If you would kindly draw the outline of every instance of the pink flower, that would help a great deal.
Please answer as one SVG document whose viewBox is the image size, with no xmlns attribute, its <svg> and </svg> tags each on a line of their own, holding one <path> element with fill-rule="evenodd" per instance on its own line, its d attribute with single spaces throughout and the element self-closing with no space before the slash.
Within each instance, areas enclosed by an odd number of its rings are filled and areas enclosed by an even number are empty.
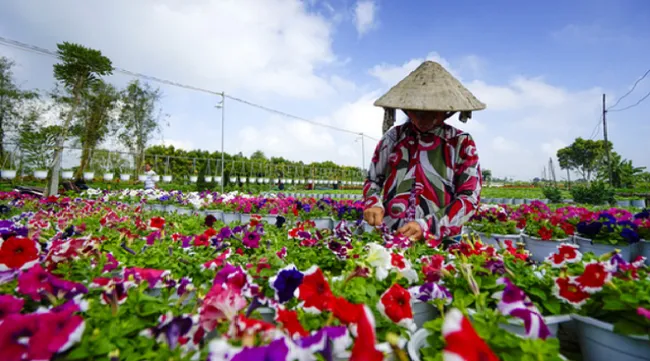
<svg viewBox="0 0 650 361">
<path fill-rule="evenodd" d="M 647 309 L 642 307 L 638 307 L 637 310 L 637 314 L 646 318 L 649 320 L 650 320 L 650 310 Z"/>
<path fill-rule="evenodd" d="M 219 285 L 215 285 L 206 296 L 200 310 L 200 324 L 206 331 L 210 331 L 214 329 L 218 323 L 225 321 L 232 321 L 239 312 L 246 307 L 247 303 L 245 299 L 240 292 L 231 288 Z"/>
<path fill-rule="evenodd" d="M 134 267 L 130 268 L 125 268 L 123 272 L 123 276 L 126 280 L 130 280 L 132 278 L 137 282 L 147 281 L 149 288 L 158 288 L 162 286 L 163 282 L 161 282 L 163 278 L 170 275 L 170 271 L 166 270 L 162 270 L 143 268 Z"/>
<path fill-rule="evenodd" d="M 11 295 L 0 295 L 0 325 L 6 317 L 13 314 L 19 314 L 22 309 L 24 305 L 24 299 L 17 298 Z"/>
<path fill-rule="evenodd" d="M 36 264 L 28 270 L 18 276 L 18 292 L 30 297 L 36 301 L 40 301 L 43 296 L 49 295 L 58 298 L 63 298 L 70 299 L 77 295 L 88 291 L 83 284 L 78 283 L 61 279 L 51 274 L 42 268 L 40 264 Z"/>
</svg>

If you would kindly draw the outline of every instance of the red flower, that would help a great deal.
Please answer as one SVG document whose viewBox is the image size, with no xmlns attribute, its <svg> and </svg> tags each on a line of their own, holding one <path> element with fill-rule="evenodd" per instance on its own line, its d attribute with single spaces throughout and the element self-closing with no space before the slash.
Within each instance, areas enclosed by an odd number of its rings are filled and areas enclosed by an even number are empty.
<svg viewBox="0 0 650 361">
<path fill-rule="evenodd" d="M 517 223 L 516 227 L 519 229 L 524 229 L 526 226 L 527 220 L 523 217 L 517 221 Z"/>
<path fill-rule="evenodd" d="M 546 259 L 551 263 L 554 268 L 559 268 L 569 263 L 575 263 L 581 261 L 582 255 L 578 250 L 579 246 L 571 244 L 561 244 L 557 246 L 559 252 L 549 255 Z"/>
<path fill-rule="evenodd" d="M 539 229 L 538 234 L 542 240 L 551 240 L 552 236 L 552 230 L 543 226 Z"/>
<path fill-rule="evenodd" d="M 361 305 L 355 305 L 356 311 L 355 311 L 359 316 L 356 324 L 357 335 L 349 361 L 382 361 L 384 357 L 383 353 L 377 350 L 375 346 L 376 337 L 375 336 L 374 319 L 371 311 L 367 306 Z"/>
<path fill-rule="evenodd" d="M 411 297 L 408 291 L 398 284 L 394 284 L 382 295 L 380 300 L 377 305 L 377 309 L 385 316 L 401 326 L 415 331 L 415 325 L 413 322 L 413 316 L 411 306 Z"/>
<path fill-rule="evenodd" d="M 350 324 L 354 324 L 358 322 L 360 316 L 361 317 L 359 305 L 352 304 L 343 297 L 333 297 L 331 301 L 331 310 L 334 316 L 342 323 L 346 325 Z"/>
<path fill-rule="evenodd" d="M 38 262 L 39 247 L 36 241 L 27 238 L 19 237 L 11 237 L 7 241 L 0 239 L 0 271 L 5 271 L 11 269 L 28 269 Z"/>
<path fill-rule="evenodd" d="M 286 332 L 293 338 L 297 336 L 308 336 L 309 334 L 299 322 L 297 312 L 294 310 L 287 310 L 280 308 L 278 310 L 275 318 L 276 322 L 281 323 Z"/>
<path fill-rule="evenodd" d="M 404 256 L 395 253 L 391 253 L 391 265 L 399 269 L 402 269 L 406 267 L 406 265 L 404 261 Z"/>
<path fill-rule="evenodd" d="M 153 229 L 163 229 L 165 225 L 165 219 L 161 217 L 154 217 L 150 219 L 149 223 L 149 227 Z"/>
<path fill-rule="evenodd" d="M 563 231 L 568 235 L 574 235 L 575 231 L 575 227 L 571 224 L 566 222 L 563 222 L 560 226 Z"/>
<path fill-rule="evenodd" d="M 443 360 L 468 361 L 499 361 L 499 359 L 492 351 L 486 343 L 481 339 L 473 328 L 471 324 L 458 309 L 451 309 L 445 317 L 442 332 L 446 342 L 445 348 L 443 352 Z"/>
<path fill-rule="evenodd" d="M 329 285 L 323 274 L 322 270 L 316 266 L 313 266 L 305 272 L 302 284 L 298 288 L 295 292 L 295 296 L 301 301 L 303 301 L 303 306 L 306 312 L 319 313 L 325 310 L 329 309 L 330 300 L 333 296 Z"/>
<path fill-rule="evenodd" d="M 593 261 L 586 264 L 583 274 L 577 277 L 575 280 L 578 284 L 582 286 L 585 291 L 589 293 L 593 293 L 597 292 L 601 290 L 605 283 L 611 280 L 612 274 L 606 270 L 605 264 L 597 261 Z"/>
<path fill-rule="evenodd" d="M 575 282 L 574 280 L 568 277 L 560 277 L 555 279 L 555 283 L 553 291 L 556 297 L 563 301 L 567 302 L 577 308 L 578 308 L 584 304 L 590 296 L 580 284 Z"/>
</svg>

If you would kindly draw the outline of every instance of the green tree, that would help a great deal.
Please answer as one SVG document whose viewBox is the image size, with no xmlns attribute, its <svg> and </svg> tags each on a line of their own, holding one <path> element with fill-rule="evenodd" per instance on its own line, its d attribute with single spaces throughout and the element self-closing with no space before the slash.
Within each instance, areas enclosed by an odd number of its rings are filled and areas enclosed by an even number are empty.
<svg viewBox="0 0 650 361">
<path fill-rule="evenodd" d="M 58 193 L 59 171 L 59 166 L 64 144 L 67 139 L 69 130 L 85 91 L 101 77 L 112 74 L 113 68 L 111 61 L 98 50 L 91 49 L 78 44 L 64 42 L 57 45 L 57 54 L 60 62 L 54 65 L 54 77 L 69 94 L 69 109 L 63 123 L 57 142 L 49 172 L 48 183 L 46 189 L 46 195 L 52 195 Z"/>
<path fill-rule="evenodd" d="M 121 129 L 118 134 L 118 138 L 131 152 L 135 154 L 135 164 L 137 172 L 142 170 L 146 146 L 156 131 L 160 129 L 161 112 L 158 108 L 157 104 L 161 97 L 161 93 L 158 89 L 154 89 L 147 83 L 142 84 L 137 80 L 131 82 L 121 94 L 122 109 L 118 121 L 120 125 Z"/>
<path fill-rule="evenodd" d="M 73 133 L 78 136 L 82 146 L 82 152 L 80 164 L 76 172 L 76 177 L 80 179 L 89 164 L 97 145 L 104 141 L 109 132 L 113 126 L 117 117 L 117 113 L 116 104 L 119 98 L 119 94 L 113 86 L 101 80 L 98 80 L 91 84 L 87 92 L 85 92 L 78 114 L 78 120 L 73 129 Z"/>
<path fill-rule="evenodd" d="M 601 140 L 596 141 L 592 140 L 587 140 L 580 138 L 576 138 L 574 142 L 569 146 L 558 150 L 557 156 L 560 168 L 564 170 L 568 169 L 578 172 L 586 181 L 590 181 L 594 172 L 598 169 L 605 153 L 605 143 Z M 608 145 L 611 150 L 611 141 Z"/>
<path fill-rule="evenodd" d="M 4 160 L 6 155 L 4 145 L 8 132 L 17 128 L 23 115 L 24 106 L 26 101 L 37 98 L 37 93 L 30 91 L 23 91 L 16 85 L 13 76 L 12 67 L 16 64 L 7 57 L 0 57 L 0 159 Z M 27 111 L 27 116 L 34 115 Z"/>
<path fill-rule="evenodd" d="M 48 162 L 52 157 L 57 140 L 57 138 L 60 134 L 61 128 L 57 126 L 45 126 L 39 122 L 39 113 L 34 111 L 28 114 L 21 122 L 18 128 L 18 143 L 23 155 L 22 159 L 23 161 L 22 167 L 28 170 L 42 170 L 47 168 Z"/>
<path fill-rule="evenodd" d="M 489 185 L 492 179 L 492 173 L 490 169 L 482 169 L 481 172 L 483 180 Z"/>
<path fill-rule="evenodd" d="M 646 168 L 644 167 L 634 167 L 631 160 L 623 159 L 617 152 L 612 152 L 610 156 L 611 162 L 611 172 L 612 178 L 611 182 L 613 187 L 620 188 L 633 188 L 636 181 Z M 602 161 L 598 170 L 598 178 L 601 180 L 605 180 L 609 179 L 609 169 L 606 162 Z"/>
</svg>

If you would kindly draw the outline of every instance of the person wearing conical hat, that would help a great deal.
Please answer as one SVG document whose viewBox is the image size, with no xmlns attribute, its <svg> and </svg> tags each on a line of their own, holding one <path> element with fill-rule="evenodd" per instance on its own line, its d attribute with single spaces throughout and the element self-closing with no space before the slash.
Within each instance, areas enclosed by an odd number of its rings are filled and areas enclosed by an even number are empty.
<svg viewBox="0 0 650 361">
<path fill-rule="evenodd" d="M 475 142 L 469 134 L 444 123 L 453 115 L 458 113 L 462 122 L 466 122 L 471 116 L 472 111 L 485 109 L 486 105 L 478 100 L 456 79 L 439 64 L 427 60 L 373 104 L 385 109 L 384 126 L 384 135 L 375 149 L 364 186 L 364 218 L 371 226 L 378 226 L 384 223 L 390 229 L 413 239 L 426 239 L 432 247 L 439 245 L 443 239 L 459 235 L 463 225 L 474 213 L 478 205 L 481 188 L 481 174 Z M 402 110 L 408 117 L 406 123 L 393 127 L 396 109 Z"/>
</svg>

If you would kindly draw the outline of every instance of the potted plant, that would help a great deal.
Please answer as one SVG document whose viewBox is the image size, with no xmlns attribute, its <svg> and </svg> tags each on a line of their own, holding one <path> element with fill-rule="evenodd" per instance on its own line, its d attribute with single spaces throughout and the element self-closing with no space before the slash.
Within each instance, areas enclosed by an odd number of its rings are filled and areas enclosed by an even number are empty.
<svg viewBox="0 0 650 361">
<path fill-rule="evenodd" d="M 650 266 L 650 212 L 647 208 L 641 212 L 635 215 L 635 223 L 638 225 L 637 232 L 641 238 L 639 246 L 639 255 L 646 258 L 645 263 Z"/>
<path fill-rule="evenodd" d="M 551 216 L 541 214 L 537 214 L 525 222 L 523 237 L 526 249 L 530 251 L 532 260 L 539 262 L 543 261 L 556 250 L 558 243 L 570 243 L 570 237 L 574 232 L 574 228 L 572 224 L 562 219 L 560 215 L 555 214 Z"/>
<path fill-rule="evenodd" d="M 172 175 L 163 175 L 162 179 L 164 183 L 169 183 L 171 182 L 173 178 Z"/>
<path fill-rule="evenodd" d="M 126 182 L 128 182 L 130 180 L 131 176 L 131 174 L 123 173 L 121 173 L 120 176 L 120 180 Z"/>
<path fill-rule="evenodd" d="M 71 170 L 63 170 L 61 173 L 61 178 L 66 180 L 70 180 L 74 178 L 74 172 Z"/>
<path fill-rule="evenodd" d="M 48 171 L 46 170 L 35 170 L 34 172 L 34 176 L 35 178 L 40 180 L 48 178 L 47 177 Z"/>
<path fill-rule="evenodd" d="M 575 242 L 579 245 L 582 252 L 592 252 L 597 256 L 609 253 L 615 249 L 620 250 L 621 255 L 627 262 L 631 261 L 638 251 L 638 244 L 641 238 L 637 232 L 638 226 L 630 220 L 620 219 L 619 221 L 613 212 L 601 212 L 596 214 L 596 219 L 579 222 L 576 227 L 578 235 L 574 236 Z"/>
<path fill-rule="evenodd" d="M 83 172 L 83 179 L 87 181 L 92 181 L 94 178 L 95 173 L 93 171 Z"/>
<path fill-rule="evenodd" d="M 495 207 L 482 207 L 472 218 L 468 224 L 468 227 L 479 235 L 482 243 L 486 244 L 497 245 L 501 241 L 508 239 L 516 243 L 521 240 L 521 232 L 517 228 L 517 222 L 509 219 L 507 214 L 503 208 L 497 206 Z"/>
<path fill-rule="evenodd" d="M 104 181 L 108 181 L 108 182 L 112 181 L 114 177 L 114 173 L 111 172 L 107 172 L 103 174 L 103 177 Z"/>
</svg>

